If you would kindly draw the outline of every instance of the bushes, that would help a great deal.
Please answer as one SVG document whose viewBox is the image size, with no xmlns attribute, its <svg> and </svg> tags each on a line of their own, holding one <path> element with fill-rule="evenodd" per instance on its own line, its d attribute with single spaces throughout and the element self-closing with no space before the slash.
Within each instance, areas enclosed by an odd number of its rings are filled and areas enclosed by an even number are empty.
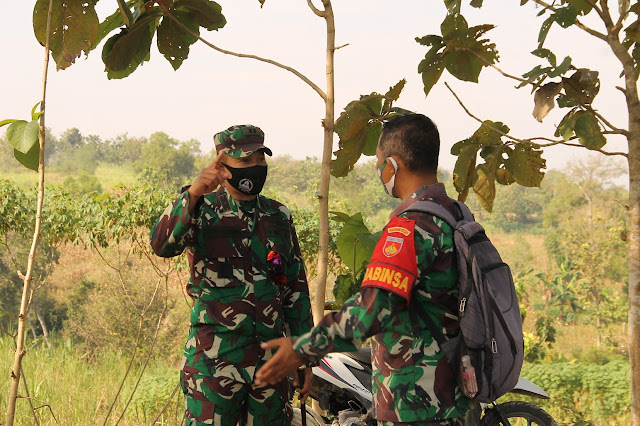
<svg viewBox="0 0 640 426">
<path fill-rule="evenodd" d="M 561 362 L 550 364 L 530 364 L 524 366 L 522 376 L 542 387 L 551 397 L 549 401 L 542 401 L 538 399 L 530 401 L 540 406 L 552 415 L 558 424 L 575 424 L 580 422 L 594 425 L 617 424 L 623 424 L 629 421 L 631 400 L 630 383 L 630 371 L 629 362 L 625 360 L 615 360 L 601 365 L 593 364 L 566 362 Z"/>
</svg>

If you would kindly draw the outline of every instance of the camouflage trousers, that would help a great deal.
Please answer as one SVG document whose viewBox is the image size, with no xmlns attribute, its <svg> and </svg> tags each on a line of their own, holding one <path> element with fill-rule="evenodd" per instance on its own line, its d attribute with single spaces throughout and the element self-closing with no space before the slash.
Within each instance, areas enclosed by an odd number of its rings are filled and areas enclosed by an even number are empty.
<svg viewBox="0 0 640 426">
<path fill-rule="evenodd" d="M 257 386 L 252 383 L 241 383 L 227 377 L 211 377 L 182 371 L 181 376 L 181 385 L 186 396 L 185 413 L 187 425 L 204 425 L 227 426 L 245 425 L 250 426 L 290 426 L 293 412 L 289 402 L 289 383 L 286 379 L 274 386 Z"/>
<path fill-rule="evenodd" d="M 431 422 L 427 421 L 409 422 L 402 422 L 380 421 L 377 422 L 378 426 L 464 426 L 464 417 L 455 418 L 443 421 L 439 421 Z"/>
</svg>

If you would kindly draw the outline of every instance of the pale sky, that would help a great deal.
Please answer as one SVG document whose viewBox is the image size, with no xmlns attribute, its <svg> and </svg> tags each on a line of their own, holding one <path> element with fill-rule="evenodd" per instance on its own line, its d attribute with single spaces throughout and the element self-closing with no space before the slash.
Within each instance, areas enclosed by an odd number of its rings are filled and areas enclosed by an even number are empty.
<svg viewBox="0 0 640 426">
<path fill-rule="evenodd" d="M 219 54 L 198 41 L 181 67 L 176 72 L 158 51 L 153 42 L 150 60 L 125 79 L 108 81 L 101 58 L 102 45 L 64 71 L 56 72 L 53 60 L 49 72 L 46 125 L 57 135 L 74 126 L 84 135 L 97 134 L 105 140 L 127 132 L 131 136 L 148 136 L 158 129 L 179 140 L 199 139 L 205 152 L 213 148 L 212 135 L 232 124 L 252 123 L 259 126 L 266 132 L 266 143 L 276 155 L 321 157 L 323 136 L 320 121 L 324 116 L 324 102 L 311 88 L 289 72 L 261 62 Z M 461 82 L 446 72 L 426 99 L 417 66 L 428 50 L 414 41 L 415 37 L 440 33 L 439 26 L 446 13 L 442 0 L 334 0 L 337 45 L 350 44 L 336 52 L 335 65 L 336 89 L 336 118 L 349 101 L 374 91 L 383 93 L 404 77 L 408 82 L 396 106 L 427 114 L 438 124 L 442 138 L 441 167 L 452 170 L 456 158 L 448 152 L 454 143 L 470 136 L 480 125 L 466 114 L 443 84 L 448 82 L 475 116 L 508 124 L 516 137 L 553 136 L 553 129 L 568 110 L 554 109 L 541 125 L 532 117 L 533 99 L 528 89 L 513 90 L 516 84 L 489 68 L 482 71 L 479 84 Z M 325 21 L 312 14 L 304 0 L 267 0 L 262 10 L 257 0 L 219 0 L 228 23 L 218 32 L 201 31 L 203 38 L 227 50 L 267 57 L 297 69 L 325 90 Z M 34 38 L 32 26 L 33 0 L 1 1 L 0 6 L 0 118 L 28 119 L 32 106 L 40 100 L 44 50 Z M 498 27 L 487 34 L 497 44 L 501 59 L 497 66 L 518 77 L 538 64 L 547 64 L 528 53 L 536 48 L 541 18 L 535 18 L 537 11 L 530 3 L 521 8 L 517 0 L 487 0 L 480 12 L 464 3 L 463 12 L 471 26 L 490 22 Z M 607 45 L 575 29 L 564 30 L 554 25 L 545 46 L 555 51 L 559 62 L 569 54 L 575 66 L 600 70 L 601 90 L 594 106 L 619 128 L 628 126 L 622 93 L 612 87 L 621 84 L 620 67 Z M 567 161 L 583 155 L 587 150 L 556 147 L 545 152 L 548 168 L 562 168 Z M 101 19 L 116 10 L 116 0 L 100 0 L 97 10 Z M 611 140 L 605 149 L 626 152 L 626 141 Z"/>
</svg>

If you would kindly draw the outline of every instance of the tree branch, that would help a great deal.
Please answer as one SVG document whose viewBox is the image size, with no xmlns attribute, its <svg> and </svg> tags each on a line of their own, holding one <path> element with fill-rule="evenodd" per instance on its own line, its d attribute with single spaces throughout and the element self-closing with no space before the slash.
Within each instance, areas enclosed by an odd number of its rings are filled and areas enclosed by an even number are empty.
<svg viewBox="0 0 640 426">
<path fill-rule="evenodd" d="M 284 65 L 272 60 L 260 57 L 255 55 L 238 53 L 226 50 L 218 47 L 209 42 L 196 33 L 191 30 L 183 24 L 165 9 L 163 14 L 167 16 L 185 31 L 216 51 L 233 56 L 244 58 L 248 58 L 271 64 L 275 66 L 286 70 L 294 74 L 306 83 L 320 95 L 323 100 L 326 100 L 327 96 L 323 90 L 300 72 L 291 67 Z"/>
<path fill-rule="evenodd" d="M 541 137 L 537 137 L 526 139 L 520 139 L 512 136 L 488 124 L 484 121 L 472 114 L 465 106 L 457 95 L 445 81 L 445 85 L 451 92 L 461 106 L 468 115 L 483 125 L 501 135 L 512 140 L 512 141 L 522 143 L 532 143 L 541 148 L 554 146 L 558 145 L 562 145 L 581 148 L 588 149 L 586 146 L 579 144 L 573 144 L 563 140 L 557 140 Z M 605 155 L 611 156 L 620 155 L 628 158 L 628 154 L 621 152 L 608 152 L 601 149 L 591 150 L 599 152 Z M 548 144 L 542 144 L 533 141 L 540 140 L 548 141 Z M 603 132 L 603 134 L 621 134 L 617 132 Z M 578 137 L 574 137 L 569 140 L 574 140 Z"/>
<path fill-rule="evenodd" d="M 309 7 L 313 12 L 315 14 L 320 17 L 324 18 L 327 16 L 327 12 L 326 11 L 322 11 L 317 8 L 313 5 L 312 0 L 307 0 L 308 5 Z"/>
<path fill-rule="evenodd" d="M 499 72 L 499 73 L 508 78 L 514 79 L 514 80 L 522 82 L 528 82 L 528 81 L 522 78 L 511 75 L 505 72 L 498 67 L 494 64 L 490 62 L 485 58 L 483 57 L 473 50 L 464 48 L 459 50 L 465 50 L 473 54 L 479 58 L 483 61 L 489 66 L 493 68 Z M 534 85 L 533 81 L 528 83 Z"/>
<path fill-rule="evenodd" d="M 606 35 L 601 33 L 586 26 L 576 19 L 574 25 L 593 36 L 602 40 L 606 42 L 608 41 Z M 548 4 L 541 0 L 531 0 L 535 3 L 539 5 L 555 12 L 557 9 L 553 6 Z M 602 19 L 604 20 L 601 10 L 594 6 L 594 8 Z"/>
</svg>

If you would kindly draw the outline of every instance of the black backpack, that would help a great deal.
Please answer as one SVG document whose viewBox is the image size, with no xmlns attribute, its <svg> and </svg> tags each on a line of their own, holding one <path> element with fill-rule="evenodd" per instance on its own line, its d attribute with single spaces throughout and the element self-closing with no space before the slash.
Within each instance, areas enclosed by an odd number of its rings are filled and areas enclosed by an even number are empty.
<svg viewBox="0 0 640 426">
<path fill-rule="evenodd" d="M 476 222 L 467 205 L 453 199 L 453 210 L 457 213 L 457 218 L 439 204 L 429 201 L 418 201 L 404 210 L 428 213 L 447 222 L 454 231 L 454 239 L 459 275 L 459 313 L 460 334 L 448 340 L 429 318 L 424 318 L 432 334 L 458 374 L 458 380 L 463 390 L 461 374 L 461 357 L 468 354 L 475 371 L 478 389 L 476 395 L 466 395 L 480 402 L 490 403 L 514 388 L 519 378 L 524 356 L 524 345 L 521 314 L 510 267 L 503 262 L 498 252 L 486 235 L 483 227 Z"/>
</svg>

